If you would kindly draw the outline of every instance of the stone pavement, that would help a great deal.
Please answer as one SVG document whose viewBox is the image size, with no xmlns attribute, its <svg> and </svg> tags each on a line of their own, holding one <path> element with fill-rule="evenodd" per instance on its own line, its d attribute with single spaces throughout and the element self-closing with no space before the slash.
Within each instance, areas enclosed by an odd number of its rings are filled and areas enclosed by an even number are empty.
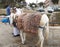
<svg viewBox="0 0 60 47">
<path fill-rule="evenodd" d="M 10 24 L 5 25 L 5 24 L 0 23 L 0 47 L 34 47 L 34 43 L 31 43 L 35 40 L 30 40 L 32 39 L 28 38 L 27 43 L 26 45 L 22 45 L 21 42 L 20 37 L 13 37 L 12 34 L 12 30 L 13 32 L 12 28 L 14 28 L 8 25 Z M 54 27 L 50 26 L 50 30 L 49 35 L 48 45 L 44 45 L 44 47 L 60 47 L 60 26 Z M 35 39 L 35 38 L 34 37 L 34 39 Z"/>
</svg>

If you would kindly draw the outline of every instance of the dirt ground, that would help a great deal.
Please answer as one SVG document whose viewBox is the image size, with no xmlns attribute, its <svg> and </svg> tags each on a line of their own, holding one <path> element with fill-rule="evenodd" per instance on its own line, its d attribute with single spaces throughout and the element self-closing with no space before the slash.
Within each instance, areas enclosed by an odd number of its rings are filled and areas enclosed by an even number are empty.
<svg viewBox="0 0 60 47">
<path fill-rule="evenodd" d="M 29 34 L 28 36 L 27 34 L 27 37 L 26 44 L 24 45 L 21 44 L 21 40 L 20 37 L 13 37 L 12 32 L 14 31 L 12 29 L 14 28 L 12 27 L 8 24 L 6 25 L 0 22 L 0 47 L 35 47 L 36 42 L 37 44 L 38 37 L 35 35 L 33 35 L 33 36 Z M 50 30 L 49 37 L 48 44 L 45 44 L 44 42 L 44 47 L 60 47 L 60 27 L 59 26 L 57 27 L 51 27 L 50 25 Z M 39 47 L 39 46 L 38 45 L 38 47 Z"/>
</svg>

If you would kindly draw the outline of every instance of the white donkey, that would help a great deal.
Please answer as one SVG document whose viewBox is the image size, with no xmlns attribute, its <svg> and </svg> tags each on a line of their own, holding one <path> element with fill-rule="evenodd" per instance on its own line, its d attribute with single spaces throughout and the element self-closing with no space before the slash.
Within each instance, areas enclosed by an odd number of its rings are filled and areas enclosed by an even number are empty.
<svg viewBox="0 0 60 47">
<path fill-rule="evenodd" d="M 44 39 L 43 32 L 44 31 L 46 41 L 48 39 L 49 31 L 49 19 L 47 15 L 45 14 L 43 14 L 40 21 L 40 29 L 39 27 L 38 32 L 39 40 L 37 44 L 40 44 L 40 47 L 43 47 Z M 24 44 L 26 40 L 26 34 L 27 33 L 23 32 L 24 31 L 20 29 L 20 35 L 22 42 L 22 44 Z M 43 30 L 43 29 L 44 29 L 45 30 Z"/>
</svg>

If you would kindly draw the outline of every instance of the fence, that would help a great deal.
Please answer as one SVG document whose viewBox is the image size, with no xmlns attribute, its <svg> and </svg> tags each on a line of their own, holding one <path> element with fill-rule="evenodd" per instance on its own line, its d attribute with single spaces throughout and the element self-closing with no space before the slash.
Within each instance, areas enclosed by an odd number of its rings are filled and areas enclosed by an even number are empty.
<svg viewBox="0 0 60 47">
<path fill-rule="evenodd" d="M 50 25 L 54 25 L 52 26 L 56 25 L 60 25 L 60 12 L 53 12 L 50 17 Z"/>
<path fill-rule="evenodd" d="M 0 9 L 0 15 L 6 15 L 6 9 Z"/>
</svg>

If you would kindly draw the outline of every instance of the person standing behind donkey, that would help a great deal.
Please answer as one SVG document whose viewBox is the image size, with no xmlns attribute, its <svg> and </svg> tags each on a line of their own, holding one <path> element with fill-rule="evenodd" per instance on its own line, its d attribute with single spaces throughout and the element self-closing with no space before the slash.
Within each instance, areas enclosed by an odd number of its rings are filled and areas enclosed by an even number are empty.
<svg viewBox="0 0 60 47">
<path fill-rule="evenodd" d="M 7 5 L 6 11 L 6 15 L 9 16 L 10 16 L 11 12 L 10 11 L 10 5 Z M 8 16 L 7 20 L 10 25 L 10 20 Z"/>
<path fill-rule="evenodd" d="M 12 11 L 10 17 L 10 24 L 13 25 L 13 36 L 15 37 L 20 36 L 20 33 L 16 25 L 16 19 L 15 18 L 21 13 L 17 13 L 17 12 L 16 8 L 12 8 Z"/>
<path fill-rule="evenodd" d="M 4 22 L 5 24 L 8 23 L 10 24 L 10 18 L 9 20 L 10 12 L 10 7 L 11 6 L 7 5 L 6 11 L 6 15 L 8 15 L 1 20 L 3 24 Z"/>
<path fill-rule="evenodd" d="M 9 16 L 10 14 L 10 6 L 8 4 L 6 10 L 6 15 Z"/>
</svg>

